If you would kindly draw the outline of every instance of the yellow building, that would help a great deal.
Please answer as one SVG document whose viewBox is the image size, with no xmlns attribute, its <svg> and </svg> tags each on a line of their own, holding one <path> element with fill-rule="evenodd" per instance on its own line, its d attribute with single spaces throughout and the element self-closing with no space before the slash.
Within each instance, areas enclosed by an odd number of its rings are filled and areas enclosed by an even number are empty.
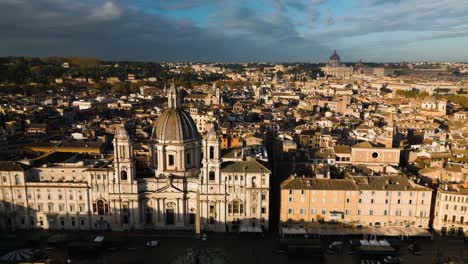
<svg viewBox="0 0 468 264">
<path fill-rule="evenodd" d="M 452 186 L 444 186 L 438 190 L 434 211 L 434 219 L 433 226 L 434 230 L 444 234 L 464 235 L 468 236 L 468 185 L 454 185 Z"/>
<path fill-rule="evenodd" d="M 313 222 L 338 222 L 357 225 L 370 226 L 403 226 L 428 228 L 431 202 L 431 189 L 414 184 L 405 176 L 356 177 L 352 179 L 321 179 L 296 177 L 292 176 L 281 184 L 280 219 L 282 226 L 288 226 Z"/>
</svg>

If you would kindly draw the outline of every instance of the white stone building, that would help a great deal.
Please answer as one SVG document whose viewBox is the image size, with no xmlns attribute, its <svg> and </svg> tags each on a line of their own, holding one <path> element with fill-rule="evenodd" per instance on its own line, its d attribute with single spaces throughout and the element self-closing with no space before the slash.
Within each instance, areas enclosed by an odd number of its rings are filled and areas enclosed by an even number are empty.
<svg viewBox="0 0 468 264">
<path fill-rule="evenodd" d="M 177 89 L 174 84 L 168 92 L 168 108 L 162 112 L 156 123 L 149 145 L 151 160 L 149 166 L 150 174 L 137 177 L 136 164 L 131 140 L 124 126 L 114 136 L 114 155 L 109 157 L 88 154 L 52 152 L 26 162 L 10 161 L 0 162 L 0 229 L 39 229 L 98 230 L 120 230 L 151 229 L 209 231 L 251 231 L 258 232 L 268 228 L 269 212 L 269 184 L 271 171 L 259 161 L 253 159 L 223 162 L 220 147 L 221 143 L 213 126 L 203 140 L 192 118 L 181 108 Z"/>
</svg>

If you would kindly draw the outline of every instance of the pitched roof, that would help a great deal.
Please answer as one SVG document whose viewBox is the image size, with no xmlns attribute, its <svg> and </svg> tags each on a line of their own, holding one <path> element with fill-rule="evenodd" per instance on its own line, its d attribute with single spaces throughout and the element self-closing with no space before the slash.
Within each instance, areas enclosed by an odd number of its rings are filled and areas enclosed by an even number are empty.
<svg viewBox="0 0 468 264">
<path fill-rule="evenodd" d="M 357 187 L 353 179 L 319 179 L 315 178 L 295 177 L 290 177 L 281 183 L 281 189 L 299 189 L 322 190 L 357 190 Z"/>
<path fill-rule="evenodd" d="M 238 161 L 226 162 L 222 164 L 221 172 L 232 172 L 251 173 L 257 173 L 262 172 L 267 173 L 271 173 L 271 171 L 265 165 L 254 159 L 250 159 L 252 160 L 242 161 Z"/>
<path fill-rule="evenodd" d="M 396 191 L 400 190 L 405 191 L 427 191 L 431 189 L 421 186 L 417 185 L 410 181 L 406 176 L 399 175 L 397 176 L 383 176 L 361 177 L 355 177 L 357 185 L 359 190 L 389 190 Z"/>
<path fill-rule="evenodd" d="M 30 166 L 15 161 L 0 161 L 0 171 L 24 171 L 30 168 L 28 167 Z"/>
<path fill-rule="evenodd" d="M 364 142 L 358 143 L 352 146 L 352 148 L 384 148 L 385 146 L 381 144 L 373 143 L 366 141 L 362 141 Z"/>
<path fill-rule="evenodd" d="M 337 153 L 350 154 L 351 152 L 351 148 L 349 146 L 345 145 L 335 145 L 334 147 L 333 145 L 334 152 Z"/>
</svg>

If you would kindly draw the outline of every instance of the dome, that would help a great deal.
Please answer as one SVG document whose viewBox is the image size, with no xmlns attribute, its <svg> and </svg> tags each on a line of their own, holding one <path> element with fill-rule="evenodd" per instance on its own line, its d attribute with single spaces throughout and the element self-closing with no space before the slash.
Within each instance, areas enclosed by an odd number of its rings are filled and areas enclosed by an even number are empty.
<svg viewBox="0 0 468 264">
<path fill-rule="evenodd" d="M 181 109 L 177 108 L 175 109 L 168 109 L 164 110 L 156 122 L 155 128 L 153 132 L 153 139 L 161 141 L 179 141 L 183 142 L 193 140 L 198 140 L 200 139 L 195 122 L 193 120 L 190 115 Z"/>
<path fill-rule="evenodd" d="M 182 142 L 200 140 L 200 137 L 195 123 L 189 114 L 181 108 L 177 90 L 174 84 L 173 85 L 168 93 L 168 108 L 163 111 L 157 120 L 153 131 L 152 138 L 159 141 L 177 141 Z"/>
<path fill-rule="evenodd" d="M 339 62 L 340 58 L 339 56 L 336 52 L 336 49 L 332 55 L 331 55 L 329 60 L 338 60 Z"/>
</svg>

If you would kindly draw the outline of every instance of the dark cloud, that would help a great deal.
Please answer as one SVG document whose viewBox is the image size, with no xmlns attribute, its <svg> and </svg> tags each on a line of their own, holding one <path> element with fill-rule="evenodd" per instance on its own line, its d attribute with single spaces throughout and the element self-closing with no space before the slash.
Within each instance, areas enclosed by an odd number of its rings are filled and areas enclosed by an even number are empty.
<svg viewBox="0 0 468 264">
<path fill-rule="evenodd" d="M 33 1 L 0 1 L 0 33 L 2 37 L 0 44 L 0 56 L 17 55 L 42 56 L 90 56 L 110 59 L 200 61 L 222 61 L 293 60 L 309 61 L 326 55 L 325 49 L 316 43 L 299 37 L 284 18 L 279 17 L 277 22 L 260 20 L 251 9 L 237 8 L 215 29 L 211 27 L 204 29 L 196 26 L 187 21 L 169 20 L 156 15 L 149 15 L 130 7 L 109 1 L 98 4 L 68 0 L 37 0 Z M 235 34 L 230 34 L 229 31 L 239 31 Z"/>
</svg>

